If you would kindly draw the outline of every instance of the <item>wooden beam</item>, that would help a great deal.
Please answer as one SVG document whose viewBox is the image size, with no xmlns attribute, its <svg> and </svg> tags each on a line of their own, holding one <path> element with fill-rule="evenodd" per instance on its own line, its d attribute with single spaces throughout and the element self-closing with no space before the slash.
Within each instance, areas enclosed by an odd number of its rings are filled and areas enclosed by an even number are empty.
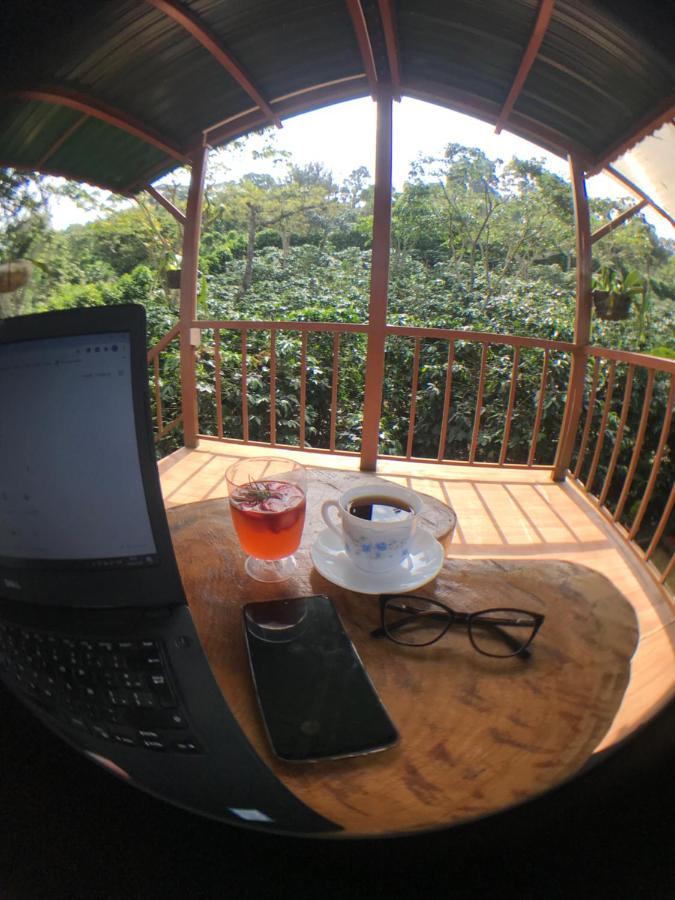
<svg viewBox="0 0 675 900">
<path fill-rule="evenodd" d="M 15 89 L 0 92 L 0 96 L 43 102 L 75 109 L 121 130 L 153 146 L 157 149 L 183 163 L 187 162 L 187 158 L 178 147 L 134 117 L 84 93 L 63 88 L 42 88 L 38 89 Z"/>
<path fill-rule="evenodd" d="M 186 222 L 186 216 L 155 188 L 151 185 L 146 185 L 145 190 L 151 196 L 165 209 L 169 212 L 180 225 L 185 226 Z"/>
<path fill-rule="evenodd" d="M 600 228 L 591 235 L 591 243 L 593 243 L 610 233 L 631 218 L 647 205 L 647 201 L 643 199 L 638 203 L 634 205 L 617 216 L 609 222 Z"/>
<path fill-rule="evenodd" d="M 37 172 L 55 177 L 59 177 L 89 185 L 95 188 L 127 197 L 132 198 L 133 196 L 125 187 L 121 187 L 93 180 L 87 177 L 83 177 L 81 173 L 77 173 L 50 166 L 43 166 L 39 168 L 34 164 L 27 164 L 24 162 L 16 162 L 8 158 L 0 158 L 0 167 L 7 168 L 11 168 L 18 172 L 31 174 Z"/>
<path fill-rule="evenodd" d="M 605 169 L 609 174 L 621 183 L 637 196 L 646 201 L 652 208 L 663 216 L 669 223 L 675 227 L 675 219 L 654 201 L 644 192 L 625 176 L 609 164 Z"/>
<path fill-rule="evenodd" d="M 235 80 L 254 102 L 277 127 L 281 128 L 282 124 L 279 117 L 242 67 L 225 47 L 219 38 L 204 24 L 202 20 L 183 4 L 174 0 L 145 0 L 169 17 L 192 35 Z"/>
<path fill-rule="evenodd" d="M 373 51 L 365 17 L 360 0 L 345 0 L 352 20 L 360 53 L 372 96 L 376 99 L 378 80 Z"/>
<path fill-rule="evenodd" d="M 379 431 L 383 391 L 388 293 L 391 220 L 392 134 L 392 96 L 390 91 L 380 88 L 377 103 L 376 155 L 373 215 L 373 234 L 371 256 L 371 273 L 368 334 L 363 415 L 361 458 L 361 470 L 375 471 L 379 445 Z"/>
<path fill-rule="evenodd" d="M 576 239 L 576 309 L 574 329 L 574 348 L 565 408 L 552 476 L 553 481 L 563 481 L 571 459 L 583 405 L 585 376 L 587 363 L 586 349 L 590 341 L 591 318 L 591 287 L 592 265 L 590 218 L 582 162 L 570 156 L 570 172 L 574 203 Z"/>
<path fill-rule="evenodd" d="M 197 317 L 197 292 L 198 260 L 200 239 L 204 181 L 209 148 L 205 147 L 193 154 L 191 178 L 188 196 L 186 218 L 183 239 L 180 304 L 180 369 L 182 414 L 184 433 L 184 443 L 186 447 L 193 448 L 197 446 L 199 433 L 196 382 L 196 357 L 195 348 L 192 338 L 192 323 Z"/>
<path fill-rule="evenodd" d="M 45 152 L 36 165 L 36 169 L 40 170 L 57 151 L 72 135 L 78 131 L 87 120 L 87 115 L 82 115 L 52 143 L 48 150 Z"/>
<path fill-rule="evenodd" d="M 367 96 L 369 92 L 366 88 L 365 76 L 361 75 L 314 86 L 273 100 L 278 111 L 285 117 L 290 117 L 346 100 Z M 260 111 L 256 108 L 252 108 L 225 120 L 211 127 L 204 133 L 202 142 L 215 146 L 261 127 L 265 124 Z"/>
<path fill-rule="evenodd" d="M 499 115 L 494 132 L 498 135 L 504 126 L 525 82 L 538 53 L 551 19 L 555 0 L 541 0 L 540 6 L 534 28 L 509 93 Z"/>
<path fill-rule="evenodd" d="M 398 41 L 398 30 L 393 0 L 378 0 L 379 12 L 383 27 L 393 95 L 394 100 L 401 102 L 401 86 L 400 57 Z"/>
<path fill-rule="evenodd" d="M 675 96 L 671 95 L 663 100 L 654 108 L 636 122 L 604 151 L 592 164 L 588 171 L 589 176 L 596 174 L 633 147 L 641 140 L 654 132 L 664 124 L 671 122 L 675 119 Z"/>
</svg>

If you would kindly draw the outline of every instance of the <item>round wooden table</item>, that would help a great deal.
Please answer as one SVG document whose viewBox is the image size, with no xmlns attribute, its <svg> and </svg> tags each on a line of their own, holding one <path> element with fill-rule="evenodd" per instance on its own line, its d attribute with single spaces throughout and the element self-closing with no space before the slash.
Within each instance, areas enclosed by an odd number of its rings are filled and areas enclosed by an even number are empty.
<svg viewBox="0 0 675 900">
<path fill-rule="evenodd" d="M 320 503 L 362 480 L 375 480 L 375 476 L 310 469 L 307 522 L 300 551 L 298 576 L 279 585 L 254 582 L 244 573 L 244 556 L 233 531 L 227 499 L 208 500 L 167 511 L 179 566 L 194 620 L 219 686 L 246 736 L 268 766 L 300 800 L 353 835 L 399 834 L 447 826 L 494 813 L 535 796 L 569 778 L 587 762 L 611 724 L 629 680 L 631 657 L 639 637 L 634 609 L 604 576 L 583 567 L 559 561 L 492 561 L 448 558 L 436 579 L 416 592 L 440 600 L 461 611 L 510 606 L 545 613 L 546 619 L 534 643 L 531 660 L 487 658 L 472 649 L 464 629 L 451 630 L 436 646 L 408 649 L 368 635 L 379 623 L 378 598 L 338 588 L 313 570 L 309 549 L 322 526 Z M 243 635 L 241 606 L 250 601 L 318 594 L 331 597 L 401 737 L 395 748 L 371 755 L 317 763 L 287 764 L 274 757 L 266 740 L 251 679 Z M 450 548 L 455 514 L 445 505 L 425 495 L 424 523 Z"/>
</svg>

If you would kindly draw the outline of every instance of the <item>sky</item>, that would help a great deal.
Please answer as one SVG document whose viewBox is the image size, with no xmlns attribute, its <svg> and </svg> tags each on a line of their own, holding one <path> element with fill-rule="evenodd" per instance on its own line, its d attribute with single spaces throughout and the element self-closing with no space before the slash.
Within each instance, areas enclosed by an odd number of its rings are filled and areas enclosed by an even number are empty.
<svg viewBox="0 0 675 900">
<path fill-rule="evenodd" d="M 513 157 L 542 159 L 549 170 L 569 179 L 568 162 L 504 130 L 496 136 L 493 126 L 462 114 L 420 101 L 405 98 L 394 106 L 394 135 L 393 184 L 400 191 L 408 174 L 410 164 L 420 155 L 440 155 L 445 145 L 451 142 L 478 147 L 490 158 L 508 161 Z M 374 176 L 375 125 L 376 105 L 369 97 L 343 103 L 285 120 L 282 129 L 273 132 L 274 147 L 291 152 L 294 163 L 302 164 L 318 161 L 331 171 L 335 180 L 340 182 L 355 169 L 364 164 Z M 236 179 L 249 172 L 275 172 L 269 162 L 252 158 L 253 151 L 263 147 L 264 138 L 252 137 L 242 150 L 229 151 L 225 156 L 226 178 Z M 588 196 L 618 198 L 632 195 L 609 176 L 600 174 L 587 182 Z M 93 213 L 86 214 L 69 202 L 62 202 L 53 208 L 53 227 L 63 228 L 75 222 L 83 222 L 96 217 Z M 645 215 L 663 237 L 675 238 L 673 228 L 657 213 L 648 209 Z"/>
</svg>

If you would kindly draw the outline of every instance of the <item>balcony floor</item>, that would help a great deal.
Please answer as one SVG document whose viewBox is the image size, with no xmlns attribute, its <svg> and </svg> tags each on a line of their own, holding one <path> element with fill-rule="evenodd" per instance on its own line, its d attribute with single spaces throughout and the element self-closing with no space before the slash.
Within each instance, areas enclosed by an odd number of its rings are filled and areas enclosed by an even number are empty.
<svg viewBox="0 0 675 900">
<path fill-rule="evenodd" d="M 637 557 L 580 490 L 569 482 L 553 483 L 548 470 L 512 469 L 379 461 L 377 474 L 450 503 L 459 517 L 448 557 L 519 559 L 561 559 L 584 565 L 607 576 L 636 609 L 641 634 L 631 666 L 631 679 L 615 721 L 596 751 L 609 748 L 655 714 L 675 693 L 675 608 L 662 588 L 656 584 Z M 360 463 L 356 457 L 288 451 L 203 441 L 197 450 L 181 449 L 160 461 L 159 470 L 166 507 L 226 496 L 225 469 L 241 456 L 288 455 L 308 465 L 356 471 Z"/>
</svg>

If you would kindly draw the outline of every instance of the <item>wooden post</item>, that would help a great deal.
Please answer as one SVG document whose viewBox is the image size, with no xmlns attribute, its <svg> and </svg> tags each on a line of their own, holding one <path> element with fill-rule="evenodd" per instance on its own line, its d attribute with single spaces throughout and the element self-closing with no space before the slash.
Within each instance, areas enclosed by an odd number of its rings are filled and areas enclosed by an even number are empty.
<svg viewBox="0 0 675 900">
<path fill-rule="evenodd" d="M 570 462 L 583 405 L 584 387 L 587 360 L 586 349 L 590 341 L 591 311 L 592 245 L 589 212 L 583 166 L 575 156 L 569 158 L 574 203 L 576 238 L 576 310 L 574 332 L 574 348 L 564 416 L 552 476 L 553 481 L 563 481 Z"/>
<path fill-rule="evenodd" d="M 377 95 L 377 119 L 375 175 L 369 316 L 362 437 L 361 470 L 373 472 L 376 468 L 383 389 L 389 270 L 391 214 L 392 138 L 392 95 L 390 86 L 380 86 Z"/>
<path fill-rule="evenodd" d="M 209 147 L 202 147 L 191 155 L 192 167 L 183 238 L 180 299 L 180 368 L 182 413 L 185 447 L 195 448 L 198 442 L 197 437 L 199 431 L 196 386 L 196 358 L 195 347 L 198 342 L 192 338 L 192 322 L 197 318 L 197 292 L 198 264 L 204 180 Z"/>
</svg>

